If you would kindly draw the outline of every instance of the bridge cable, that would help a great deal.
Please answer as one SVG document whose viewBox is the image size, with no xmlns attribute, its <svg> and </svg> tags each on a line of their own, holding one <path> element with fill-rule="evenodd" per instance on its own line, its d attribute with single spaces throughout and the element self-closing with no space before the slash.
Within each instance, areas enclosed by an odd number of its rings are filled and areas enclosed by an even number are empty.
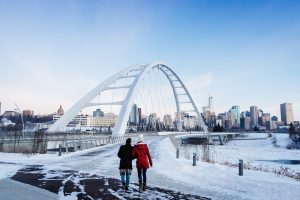
<svg viewBox="0 0 300 200">
<path fill-rule="evenodd" d="M 112 90 L 112 98 L 110 108 L 110 113 L 112 113 L 112 104 L 114 101 L 113 102 L 114 98 L 114 92 L 115 88 L 114 90 L 116 81 L 114 81 L 114 88 Z"/>
<path fill-rule="evenodd" d="M 149 131 L 153 131 L 154 124 L 153 121 L 154 121 L 152 116 L 151 120 L 150 122 L 150 117 L 151 113 L 154 113 L 153 97 L 153 87 L 149 87 L 152 86 L 153 82 L 153 74 L 152 72 L 154 71 L 149 71 L 149 81 L 147 82 L 148 86 L 147 84 L 148 88 L 147 88 L 149 91 L 150 100 L 151 108 L 152 108 L 149 113 L 149 127 L 148 131 L 151 132 Z"/>
<path fill-rule="evenodd" d="M 153 111 L 152 112 L 156 114 L 156 119 L 155 117 L 153 128 L 154 126 L 154 130 L 158 130 L 156 129 L 157 125 L 157 120 L 159 115 L 157 107 L 158 104 L 156 104 L 157 99 L 157 95 L 155 95 L 155 93 L 157 89 L 156 84 L 157 86 L 156 75 L 155 77 L 156 73 L 155 75 L 156 72 L 154 68 L 152 70 L 152 82 L 155 82 L 151 84 L 153 84 L 152 91 L 153 99 L 152 103 L 153 107 Z"/>
<path fill-rule="evenodd" d="M 144 131 L 147 131 L 147 127 L 148 115 L 148 108 L 145 106 L 146 102 L 146 91 L 145 89 L 146 77 L 143 78 L 142 87 L 142 93 L 141 91 L 142 97 L 142 103 L 144 111 L 142 111 L 146 117 L 146 120 L 144 125 L 143 123 L 144 128 L 143 126 Z"/>
<path fill-rule="evenodd" d="M 141 94 L 142 96 L 142 100 L 141 105 L 143 105 L 144 112 L 142 109 L 142 113 L 143 111 L 146 117 L 146 124 L 144 124 L 144 125 L 147 131 L 147 118 L 148 114 L 147 110 L 148 110 L 146 106 L 145 107 L 146 102 L 145 97 L 145 91 L 146 93 L 145 88 L 145 84 L 146 80 L 144 80 L 148 77 L 144 77 L 142 81 L 142 85 L 141 86 L 142 90 Z"/>
<path fill-rule="evenodd" d="M 101 90 L 98 95 L 98 109 L 102 110 L 101 109 L 100 107 L 101 99 L 100 98 Z M 96 125 L 96 123 L 94 123 L 96 131 L 97 131 L 96 127 L 97 127 L 99 127 L 100 130 L 100 128 L 98 124 L 97 122 L 97 126 Z"/>
<path fill-rule="evenodd" d="M 128 91 L 130 90 L 126 88 L 124 89 L 123 90 L 123 95 L 125 101 L 126 95 L 126 89 Z M 125 84 L 123 85 L 127 86 L 128 84 L 128 72 L 126 75 Z"/>
<path fill-rule="evenodd" d="M 156 81 L 156 82 L 158 86 L 157 88 L 159 95 L 156 95 L 158 102 L 158 110 L 160 113 L 160 119 L 158 123 L 159 123 L 159 129 L 163 128 L 161 126 L 161 122 L 163 118 L 163 108 L 161 106 L 161 102 L 163 99 L 162 93 L 161 92 L 163 83 L 162 85 L 162 77 L 159 69 L 157 66 L 156 70 L 158 81 Z"/>
<path fill-rule="evenodd" d="M 172 117 L 171 111 L 170 113 L 168 112 L 169 108 L 167 104 L 167 101 L 169 97 L 169 94 L 165 91 L 168 91 L 164 89 L 171 86 L 170 85 L 166 85 L 164 84 L 168 84 L 168 80 L 164 73 L 161 71 L 162 76 L 162 80 L 161 80 L 162 82 L 160 92 L 161 92 L 161 96 L 164 96 L 165 97 L 163 102 L 164 114 L 165 116 L 166 114 L 166 116 L 170 114 Z M 164 128 L 166 129 L 167 128 L 166 124 L 164 124 Z M 162 121 L 164 122 L 164 117 L 163 115 Z"/>
</svg>

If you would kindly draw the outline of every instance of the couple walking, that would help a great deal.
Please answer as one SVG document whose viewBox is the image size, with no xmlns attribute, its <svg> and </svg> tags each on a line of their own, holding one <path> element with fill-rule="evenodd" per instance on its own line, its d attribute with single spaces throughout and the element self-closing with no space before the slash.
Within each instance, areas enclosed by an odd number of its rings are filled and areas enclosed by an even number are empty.
<svg viewBox="0 0 300 200">
<path fill-rule="evenodd" d="M 152 168 L 152 161 L 149 150 L 147 144 L 144 143 L 143 135 L 139 135 L 137 144 L 133 147 L 131 144 L 131 138 L 126 139 L 126 144 L 121 146 L 118 153 L 118 157 L 120 158 L 120 167 L 119 165 L 121 180 L 125 190 L 128 190 L 132 168 L 132 161 L 133 159 L 137 159 L 136 161 L 137 173 L 138 171 L 139 189 L 141 191 L 145 191 L 146 187 L 147 175 L 146 177 L 147 169 L 151 166 Z"/>
</svg>

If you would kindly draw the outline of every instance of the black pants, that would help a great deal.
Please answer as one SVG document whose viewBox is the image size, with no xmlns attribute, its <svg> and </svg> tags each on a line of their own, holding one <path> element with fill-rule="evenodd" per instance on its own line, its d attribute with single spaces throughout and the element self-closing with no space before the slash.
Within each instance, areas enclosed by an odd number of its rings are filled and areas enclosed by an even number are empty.
<svg viewBox="0 0 300 200">
<path fill-rule="evenodd" d="M 146 176 L 147 169 L 137 169 L 138 173 L 138 175 L 139 183 L 143 183 L 146 184 L 147 177 Z"/>
</svg>

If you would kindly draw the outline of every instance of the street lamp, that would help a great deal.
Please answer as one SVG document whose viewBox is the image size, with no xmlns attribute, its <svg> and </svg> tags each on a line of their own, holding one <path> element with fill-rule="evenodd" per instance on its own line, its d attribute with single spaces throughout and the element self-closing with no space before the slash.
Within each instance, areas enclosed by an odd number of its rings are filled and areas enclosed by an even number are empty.
<svg viewBox="0 0 300 200">
<path fill-rule="evenodd" d="M 23 115 L 17 104 L 15 102 L 15 105 L 20 114 L 22 123 L 22 128 L 23 126 L 22 131 L 23 138 L 25 138 L 24 131 L 24 127 L 25 129 L 24 124 Z"/>
</svg>

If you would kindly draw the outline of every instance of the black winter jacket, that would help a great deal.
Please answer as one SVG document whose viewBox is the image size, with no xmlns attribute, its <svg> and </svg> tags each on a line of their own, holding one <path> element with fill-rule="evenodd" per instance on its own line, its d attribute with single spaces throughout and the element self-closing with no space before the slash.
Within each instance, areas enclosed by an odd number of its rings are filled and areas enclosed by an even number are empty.
<svg viewBox="0 0 300 200">
<path fill-rule="evenodd" d="M 120 162 L 119 169 L 128 169 L 132 170 L 132 159 L 131 155 L 133 148 L 134 147 L 129 144 L 125 144 L 127 145 L 122 145 L 119 150 L 118 154 L 117 154 L 120 159 Z"/>
</svg>

